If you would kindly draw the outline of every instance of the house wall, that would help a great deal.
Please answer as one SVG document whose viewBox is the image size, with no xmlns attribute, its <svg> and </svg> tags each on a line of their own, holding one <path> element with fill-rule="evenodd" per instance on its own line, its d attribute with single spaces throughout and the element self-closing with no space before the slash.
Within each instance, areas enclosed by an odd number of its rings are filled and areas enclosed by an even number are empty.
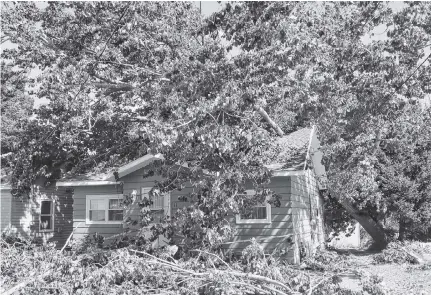
<svg viewBox="0 0 431 295">
<path fill-rule="evenodd" d="M 72 195 L 72 191 L 66 188 L 58 188 L 53 184 L 45 188 L 42 180 L 37 181 L 33 189 L 35 194 L 30 198 L 25 198 L 22 200 L 12 198 L 11 203 L 11 212 L 10 227 L 11 231 L 27 238 L 34 238 L 40 242 L 47 243 L 52 242 L 56 243 L 57 248 L 61 248 L 69 236 L 72 230 L 72 219 L 73 211 L 72 206 L 73 202 Z M 47 199 L 53 200 L 54 222 L 54 230 L 51 232 L 41 232 L 39 229 L 39 218 L 41 201 Z"/>
<path fill-rule="evenodd" d="M 309 256 L 319 243 L 323 242 L 323 231 L 322 204 L 316 180 L 311 173 L 287 177 L 273 177 L 268 187 L 281 197 L 281 207 L 272 207 L 271 224 L 236 224 L 235 216 L 231 214 L 227 219 L 235 228 L 237 232 L 235 238 L 224 245 L 225 249 L 239 253 L 250 244 L 250 239 L 255 237 L 267 253 L 272 253 L 277 250 L 286 259 L 294 263 L 299 263 L 301 242 Z M 130 195 L 134 190 L 139 194 L 142 187 L 153 187 L 156 181 L 162 180 L 159 176 L 143 178 L 146 168 L 142 168 L 120 179 L 123 183 L 123 187 L 112 185 L 108 186 L 76 187 L 74 193 L 74 216 L 75 238 L 81 238 L 88 234 L 99 233 L 106 237 L 114 236 L 123 232 L 123 227 L 135 233 L 142 229 L 140 225 L 132 226 L 127 226 L 120 224 L 99 225 L 95 224 L 85 225 L 85 215 L 86 195 L 97 195 L 124 194 Z M 178 199 L 193 192 L 193 188 L 190 184 L 180 191 L 174 191 L 170 192 L 171 207 L 166 209 L 171 217 L 176 210 L 187 207 L 190 203 Z M 140 211 L 136 201 L 134 205 L 125 212 L 125 216 L 136 220 L 139 219 Z M 162 245 L 167 242 L 163 237 L 159 237 L 158 245 Z"/>
<path fill-rule="evenodd" d="M 145 167 L 125 176 L 120 179 L 123 183 L 123 190 L 124 194 L 129 195 L 135 190 L 137 194 L 141 194 L 141 188 L 152 188 L 155 184 L 156 181 L 160 181 L 163 179 L 159 176 L 145 177 L 143 176 L 147 173 Z M 140 216 L 140 211 L 141 209 L 138 205 L 138 200 L 135 200 L 134 204 L 133 204 L 125 211 L 125 216 L 129 217 L 133 220 L 139 220 Z M 145 236 L 145 237 L 149 237 L 151 234 L 149 229 L 151 226 L 144 228 L 138 224 L 136 225 L 124 225 L 133 235 L 138 233 Z M 161 246 L 166 245 L 169 241 L 163 236 L 159 236 L 158 240 L 153 243 L 153 246 Z M 161 212 L 153 213 L 154 221 L 156 224 L 165 214 Z M 171 215 L 170 206 L 164 208 L 166 215 Z"/>
<path fill-rule="evenodd" d="M 335 248 L 341 249 L 354 248 L 360 248 L 361 239 L 360 238 L 360 224 L 356 223 L 354 226 L 353 232 L 351 233 L 349 232 L 351 228 L 350 228 L 344 232 L 339 233 L 335 238 L 335 232 L 329 233 L 329 237 L 333 239 L 330 241 L 329 245 Z"/>
<path fill-rule="evenodd" d="M 322 246 L 324 242 L 323 208 L 323 201 L 320 195 L 318 184 L 313 172 L 311 170 L 307 170 L 306 174 L 294 176 L 292 178 L 292 192 L 291 196 L 293 205 L 292 219 L 295 232 L 295 263 L 299 263 L 301 256 L 309 256 L 314 253 L 318 246 Z"/>
<path fill-rule="evenodd" d="M 236 236 L 229 242 L 224 245 L 225 248 L 239 254 L 245 248 L 250 244 L 250 239 L 255 238 L 262 247 L 265 253 L 272 253 L 276 251 L 284 258 L 293 261 L 294 257 L 294 249 L 293 240 L 295 230 L 292 221 L 295 204 L 291 198 L 292 182 L 290 177 L 274 177 L 268 186 L 274 193 L 280 196 L 280 207 L 276 207 L 272 206 L 271 211 L 271 224 L 236 224 L 235 216 L 232 214 L 228 219 L 235 228 L 237 232 Z"/>
<path fill-rule="evenodd" d="M 2 232 L 9 226 L 10 226 L 11 217 L 11 213 L 12 197 L 10 191 L 10 189 L 1 189 L 0 195 L 1 209 L 0 214 L 1 212 L 0 221 L 0 231 Z"/>
<path fill-rule="evenodd" d="M 83 239 L 86 235 L 98 233 L 105 237 L 109 237 L 118 234 L 122 233 L 123 229 L 123 224 L 86 224 L 86 195 L 108 195 L 121 194 L 121 187 L 114 185 L 103 185 L 101 186 L 86 186 L 74 187 L 73 202 L 73 227 L 74 231 L 73 238 L 76 239 Z"/>
<path fill-rule="evenodd" d="M 131 235 L 142 234 L 147 237 L 150 237 L 149 227 L 145 228 L 138 224 L 134 225 L 122 224 L 86 224 L 86 195 L 115 195 L 119 194 L 126 195 L 130 195 L 135 191 L 140 196 L 142 187 L 153 187 L 156 181 L 162 180 L 159 176 L 143 178 L 145 171 L 145 167 L 121 178 L 119 183 L 122 182 L 122 186 L 118 185 L 84 186 L 74 187 L 74 212 L 73 221 L 74 232 L 73 239 L 81 239 L 90 234 L 91 235 L 96 233 L 101 235 L 109 241 L 112 241 L 116 236 L 125 232 Z M 139 220 L 140 216 L 140 208 L 138 205 L 139 200 L 136 197 L 133 202 L 124 212 L 124 218 L 130 217 L 133 220 Z M 166 244 L 167 240 L 163 237 L 159 237 L 155 244 L 160 245 Z M 156 220 L 162 216 L 155 216 Z"/>
<path fill-rule="evenodd" d="M 324 166 L 322 163 L 323 153 L 321 149 L 320 142 L 317 136 L 317 132 L 315 131 L 312 136 L 310 144 L 310 147 L 309 154 L 311 158 L 311 162 L 313 163 L 313 168 L 319 189 L 326 189 L 327 187 L 327 182 L 326 171 Z"/>
<path fill-rule="evenodd" d="M 224 246 L 226 249 L 230 249 L 235 252 L 239 253 L 250 244 L 250 239 L 255 237 L 267 253 L 271 253 L 278 249 L 287 259 L 294 260 L 294 247 L 288 238 L 294 238 L 295 230 L 292 221 L 293 216 L 292 213 L 299 202 L 292 201 L 291 196 L 291 189 L 292 183 L 290 177 L 274 177 L 268 187 L 281 197 L 281 206 L 277 208 L 273 207 L 271 211 L 272 215 L 272 220 L 271 224 L 236 224 L 235 216 L 232 214 L 227 218 L 236 229 L 237 233 L 234 239 Z M 123 183 L 123 190 L 124 194 L 130 194 L 135 190 L 139 193 L 141 187 L 150 187 L 154 186 L 155 182 L 162 180 L 159 176 L 144 178 L 145 168 L 142 168 L 120 179 Z M 173 191 L 170 193 L 171 207 L 168 214 L 172 216 L 176 210 L 189 206 L 191 202 L 180 200 L 180 197 L 186 196 L 194 191 L 192 185 L 186 185 L 186 187 L 180 191 Z M 134 219 L 139 218 L 139 207 L 131 211 L 127 214 Z"/>
</svg>

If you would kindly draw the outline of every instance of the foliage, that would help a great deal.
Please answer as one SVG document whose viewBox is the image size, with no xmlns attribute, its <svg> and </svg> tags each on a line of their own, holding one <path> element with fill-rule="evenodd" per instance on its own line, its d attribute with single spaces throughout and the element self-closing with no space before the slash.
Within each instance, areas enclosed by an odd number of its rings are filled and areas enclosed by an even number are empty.
<svg viewBox="0 0 431 295">
<path fill-rule="evenodd" d="M 347 254 L 339 254 L 334 251 L 323 250 L 319 250 L 311 257 L 307 257 L 303 262 L 303 267 L 316 271 L 325 271 L 340 272 L 344 271 L 352 266 L 353 263 Z"/>
<path fill-rule="evenodd" d="M 197 255 L 175 259 L 164 249 L 153 255 L 146 252 L 136 251 L 132 247 L 113 250 L 102 250 L 96 247 L 87 247 L 85 253 L 61 253 L 51 247 L 33 245 L 27 248 L 19 247 L 10 239 L 1 239 L 2 253 L 1 268 L 1 284 L 4 291 L 23 282 L 17 294 L 121 294 L 125 293 L 132 294 L 250 294 L 329 294 L 336 292 L 340 294 L 355 294 L 338 287 L 339 279 L 332 275 L 328 277 L 324 274 L 300 270 L 279 261 L 270 256 L 264 256 L 256 243 L 251 244 L 239 260 L 228 263 L 220 255 L 204 251 L 197 251 Z"/>
<path fill-rule="evenodd" d="M 383 295 L 387 294 L 386 290 L 382 284 L 382 278 L 377 275 L 367 275 L 369 276 L 365 276 L 361 279 L 361 283 L 365 292 L 369 294 L 376 295 Z"/>
<path fill-rule="evenodd" d="M 424 254 L 431 254 L 431 246 L 428 244 L 423 244 L 416 242 L 393 242 L 388 245 L 387 249 L 385 249 L 380 253 L 373 256 L 374 263 L 378 264 L 395 263 L 405 263 L 416 264 L 417 262 L 415 258 L 410 253 L 412 252 L 419 255 Z"/>
<path fill-rule="evenodd" d="M 148 153 L 162 153 L 165 159 L 163 163 L 157 163 L 150 172 L 162 175 L 166 180 L 158 184 L 152 193 L 160 193 L 183 188 L 188 182 L 194 186 L 194 194 L 189 196 L 193 203 L 192 207 L 178 213 L 171 225 L 193 244 L 218 244 L 228 237 L 230 230 L 225 221 L 228 211 L 236 212 L 244 201 L 251 206 L 273 194 L 265 188 L 269 178 L 261 152 L 268 149 L 271 134 L 255 122 L 252 102 L 240 99 L 241 93 L 233 81 L 240 81 L 239 70 L 225 57 L 225 50 L 218 41 L 206 37 L 204 46 L 196 35 L 201 23 L 201 16 L 190 3 L 180 2 L 172 3 L 52 2 L 44 9 L 37 8 L 34 3 L 4 4 L 3 30 L 11 42 L 21 44 L 18 48 L 3 51 L 3 58 L 14 59 L 18 66 L 38 65 L 41 70 L 39 96 L 50 100 L 49 104 L 39 108 L 28 130 L 30 136 L 21 138 L 19 151 L 14 154 L 12 177 L 12 194 L 18 197 L 29 193 L 29 185 L 38 175 L 53 179 L 72 174 L 102 171 Z M 258 191 L 251 201 L 243 194 L 245 179 L 252 181 Z M 173 232 L 166 227 L 155 230 Z M 188 169 L 183 169 L 178 164 L 187 164 Z"/>
<path fill-rule="evenodd" d="M 394 12 L 383 2 L 326 2 L 317 4 L 302 2 L 242 2 L 227 4 L 223 10 L 204 20 L 189 2 L 50 2 L 44 10 L 31 3 L 2 4 L 2 34 L 20 47 L 3 51 L 2 59 L 14 60 L 14 65 L 24 68 L 40 67 L 38 98 L 48 98 L 49 104 L 37 111 L 11 160 L 13 164 L 12 182 L 16 196 L 28 193 L 31 182 L 40 175 L 53 179 L 72 174 L 104 171 L 148 153 L 162 153 L 166 159 L 149 171 L 163 176 L 165 181 L 157 183 L 153 191 L 162 193 L 192 185 L 195 191 L 188 197 L 193 201 L 190 207 L 177 213 L 168 226 L 156 229 L 166 233 L 180 232 L 190 248 L 216 246 L 233 234 L 224 220 L 228 212 L 237 212 L 242 205 L 251 206 L 273 194 L 266 189 L 271 174 L 263 165 L 272 158 L 271 149 L 277 135 L 270 121 L 260 116 L 265 112 L 287 131 L 312 123 L 318 124 L 323 144 L 332 197 L 349 201 L 356 210 L 379 223 L 393 207 L 385 202 L 387 192 L 377 178 L 381 172 L 376 155 L 391 135 L 389 131 L 405 108 L 429 94 L 429 62 L 415 69 L 424 58 L 424 49 L 430 41 L 429 4 L 422 2 L 412 2 L 399 12 Z M 363 41 L 379 25 L 387 25 L 386 38 L 381 41 Z M 243 194 L 245 180 L 250 180 L 259 192 L 249 201 Z M 427 207 L 420 196 L 412 203 L 422 208 Z M 347 225 L 338 219 L 337 228 Z M 410 208 L 412 201 L 398 208 Z"/>
<path fill-rule="evenodd" d="M 3 168 L 11 166 L 10 159 L 13 153 L 17 152 L 19 148 L 19 144 L 22 137 L 25 133 L 27 124 L 32 113 L 33 105 L 33 98 L 26 92 L 26 88 L 31 84 L 31 80 L 27 76 L 26 69 L 18 69 L 14 68 L 13 63 L 2 60 L 1 63 L 1 135 L 1 164 Z M 2 179 L 4 172 L 2 169 Z"/>
<path fill-rule="evenodd" d="M 243 49 L 236 59 L 247 65 L 249 86 L 243 92 L 260 87 L 259 98 L 264 98 L 268 104 L 269 114 L 278 119 L 281 113 L 287 122 L 277 121 L 287 132 L 310 122 L 317 123 L 323 145 L 328 173 L 330 195 L 328 199 L 329 209 L 332 216 L 330 225 L 336 230 L 344 230 L 349 226 L 352 212 L 370 216 L 373 221 L 379 223 L 386 217 L 397 215 L 399 221 L 407 218 L 406 223 L 411 223 L 418 218 L 429 224 L 428 216 L 429 196 L 426 150 L 427 143 L 423 139 L 429 137 L 429 124 L 420 124 L 420 120 L 428 121 L 429 114 L 420 109 L 420 100 L 430 94 L 430 63 L 426 62 L 425 50 L 431 38 L 428 14 L 431 7 L 424 3 L 410 3 L 398 12 L 394 12 L 384 3 L 325 3 L 317 6 L 305 3 L 254 3 L 227 4 L 225 9 L 207 20 L 209 29 L 214 33 L 221 28 L 231 45 Z M 411 134 L 410 126 L 401 128 L 404 120 L 410 121 L 417 134 L 423 131 L 424 137 L 411 139 L 409 147 L 417 143 L 423 147 L 414 167 L 424 166 L 423 172 L 406 175 L 413 184 L 414 196 L 410 198 L 388 189 L 398 189 L 392 182 L 383 189 L 380 179 L 387 176 L 376 158 L 382 149 L 384 154 L 389 141 L 402 147 L 405 142 L 400 139 Z M 387 26 L 381 41 L 367 40 L 373 38 L 373 29 L 377 26 Z M 352 209 L 348 212 L 333 201 L 346 200 Z M 399 171 L 400 167 L 393 162 L 386 161 L 385 166 L 392 171 Z M 411 205 L 422 209 L 412 211 Z M 405 200 L 405 205 L 399 204 L 401 198 Z M 416 211 L 417 217 L 408 216 Z M 404 162 L 400 158 L 398 163 L 402 166 Z M 406 46 L 402 44 L 418 44 L 414 46 Z M 399 137 L 394 138 L 394 130 Z"/>
<path fill-rule="evenodd" d="M 431 143 L 429 139 L 431 135 L 431 110 L 423 111 L 417 108 L 409 108 L 387 131 L 388 135 L 382 139 L 381 149 L 376 154 L 377 160 L 375 166 L 379 173 L 377 180 L 383 196 L 382 204 L 384 217 L 394 220 L 398 223 L 399 240 L 409 239 L 418 240 L 416 239 L 426 240 L 431 222 Z"/>
</svg>

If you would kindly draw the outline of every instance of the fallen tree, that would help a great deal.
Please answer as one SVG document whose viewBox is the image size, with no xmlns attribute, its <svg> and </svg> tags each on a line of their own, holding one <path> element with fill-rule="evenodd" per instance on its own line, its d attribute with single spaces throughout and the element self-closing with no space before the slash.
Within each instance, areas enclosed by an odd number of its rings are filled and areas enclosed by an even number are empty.
<svg viewBox="0 0 431 295">
<path fill-rule="evenodd" d="M 112 250 L 100 249 L 91 244 L 82 254 L 77 247 L 69 253 L 63 253 L 50 247 L 42 247 L 33 245 L 25 240 L 1 239 L 2 254 L 1 271 L 2 294 L 52 294 L 52 292 L 63 294 L 120 294 L 124 292 L 131 294 L 248 294 L 270 295 L 305 294 L 309 295 L 330 294 L 341 291 L 337 278 L 341 274 L 353 272 L 347 267 L 340 267 L 340 257 L 325 263 L 328 268 L 333 265 L 332 272 L 312 272 L 298 269 L 280 262 L 272 256 L 264 255 L 255 242 L 237 260 L 229 260 L 221 253 L 212 253 L 201 250 L 195 255 L 175 259 L 164 249 L 149 252 L 132 248 L 127 248 Z"/>
</svg>

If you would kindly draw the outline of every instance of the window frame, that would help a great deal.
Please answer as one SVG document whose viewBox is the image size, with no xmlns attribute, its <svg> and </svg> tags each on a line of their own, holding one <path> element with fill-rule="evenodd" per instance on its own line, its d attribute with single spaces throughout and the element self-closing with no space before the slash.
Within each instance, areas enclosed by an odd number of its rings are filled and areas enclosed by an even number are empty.
<svg viewBox="0 0 431 295">
<path fill-rule="evenodd" d="M 54 232 L 54 226 L 55 228 L 54 220 L 55 222 L 54 200 L 50 199 L 43 199 L 41 200 L 40 201 L 39 222 L 39 232 L 45 233 L 48 232 Z M 41 218 L 43 216 L 50 216 L 51 218 L 52 229 L 42 229 L 41 226 L 42 223 Z M 42 202 L 50 202 L 50 214 L 42 214 Z"/>
<path fill-rule="evenodd" d="M 264 219 L 242 219 L 240 214 L 236 214 L 236 224 L 271 224 L 272 222 L 272 217 L 271 204 L 268 203 L 269 198 L 267 197 L 265 201 L 265 206 L 253 206 L 256 207 L 266 207 L 266 218 Z M 255 194 L 255 190 L 246 190 L 246 194 L 249 195 L 253 195 Z"/>
<path fill-rule="evenodd" d="M 154 201 L 152 205 L 145 207 L 152 211 L 160 211 L 165 210 L 165 205 L 164 207 L 165 202 L 165 198 L 169 198 L 168 194 L 165 194 L 157 196 L 157 198 L 161 198 L 162 200 L 161 204 L 162 203 L 161 207 L 153 207 L 154 203 Z M 148 194 L 152 187 L 141 187 L 141 191 L 140 189 L 141 195 L 141 202 L 145 194 L 149 196 L 147 197 L 150 198 L 149 194 Z"/>
<path fill-rule="evenodd" d="M 109 221 L 109 200 L 115 199 L 115 200 L 119 199 L 121 200 L 123 199 L 123 195 L 119 194 L 112 194 L 110 195 L 86 195 L 86 205 L 85 209 L 86 217 L 86 224 L 122 224 L 124 219 L 124 208 L 123 211 L 123 220 L 113 221 Z M 90 218 L 90 204 L 91 200 L 103 200 L 104 202 L 105 220 L 103 221 L 91 221 Z"/>
</svg>

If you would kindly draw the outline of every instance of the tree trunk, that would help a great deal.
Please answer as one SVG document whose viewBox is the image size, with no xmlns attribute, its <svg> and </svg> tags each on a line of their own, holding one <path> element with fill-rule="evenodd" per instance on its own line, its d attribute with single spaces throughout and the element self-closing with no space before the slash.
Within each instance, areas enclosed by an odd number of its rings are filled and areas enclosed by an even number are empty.
<svg viewBox="0 0 431 295">
<path fill-rule="evenodd" d="M 376 222 L 369 216 L 362 213 L 349 201 L 340 197 L 332 192 L 331 196 L 334 196 L 353 218 L 359 222 L 359 223 L 367 232 L 373 239 L 375 243 L 371 246 L 377 250 L 383 249 L 387 246 L 388 242 L 386 238 L 386 234 L 382 225 Z M 272 120 L 264 109 L 255 105 L 254 108 L 270 125 L 277 133 L 281 138 L 284 134 L 280 127 Z M 379 138 L 380 134 L 379 132 L 377 136 Z"/>
<path fill-rule="evenodd" d="M 386 238 L 386 234 L 382 225 L 373 220 L 370 216 L 362 213 L 357 210 L 353 204 L 348 200 L 340 198 L 337 194 L 330 194 L 334 196 L 347 211 L 365 230 L 373 239 L 375 243 L 371 246 L 376 250 L 382 250 L 387 246 L 388 242 Z"/>
<path fill-rule="evenodd" d="M 405 222 L 402 220 L 400 220 L 399 223 L 399 231 L 398 240 L 400 241 L 404 241 L 405 239 L 406 230 L 407 226 Z"/>
<path fill-rule="evenodd" d="M 280 137 L 284 136 L 284 132 L 282 130 L 269 116 L 265 110 L 261 107 L 254 105 L 254 108 L 275 131 Z"/>
</svg>

